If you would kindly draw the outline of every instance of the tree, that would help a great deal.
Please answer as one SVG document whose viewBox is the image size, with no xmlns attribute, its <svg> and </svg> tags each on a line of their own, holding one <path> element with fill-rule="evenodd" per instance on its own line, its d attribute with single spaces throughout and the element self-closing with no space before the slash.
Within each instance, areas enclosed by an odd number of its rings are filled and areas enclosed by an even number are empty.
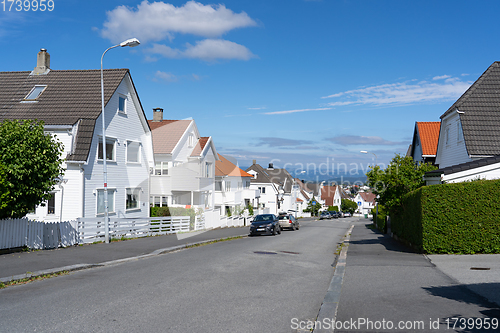
<svg viewBox="0 0 500 333">
<path fill-rule="evenodd" d="M 4 166 L 0 164 L 0 213 L 6 208 L 11 200 L 10 197 L 10 193 L 8 183 L 6 179 L 6 173 L 5 168 Z"/>
<path fill-rule="evenodd" d="M 302 211 L 307 212 L 311 212 L 312 217 L 313 216 L 317 216 L 320 208 L 321 210 L 322 205 L 313 197 L 309 202 L 307 208 Z"/>
<path fill-rule="evenodd" d="M 354 214 L 354 213 L 358 207 L 358 206 L 354 201 L 347 199 L 341 199 L 341 210 L 344 212 L 348 212 L 352 214 Z"/>
<path fill-rule="evenodd" d="M 404 195 L 425 185 L 423 176 L 426 172 L 438 169 L 430 163 L 422 163 L 416 164 L 411 156 L 402 156 L 397 153 L 385 170 L 381 170 L 379 166 L 372 167 L 367 173 L 368 185 L 374 189 L 373 192 L 380 197 L 376 200 L 387 209 L 390 214 L 396 211 L 400 207 L 402 199 Z"/>
<path fill-rule="evenodd" d="M 47 200 L 52 196 L 50 192 L 58 182 L 58 178 L 63 174 L 61 155 L 63 151 L 62 143 L 50 134 L 45 134 L 43 123 L 35 120 L 4 120 L 0 125 L 0 163 L 4 168 L 6 186 L 9 193 L 9 200 L 6 205 L 1 204 L 0 218 L 18 218 L 24 216 L 37 205 Z"/>
</svg>

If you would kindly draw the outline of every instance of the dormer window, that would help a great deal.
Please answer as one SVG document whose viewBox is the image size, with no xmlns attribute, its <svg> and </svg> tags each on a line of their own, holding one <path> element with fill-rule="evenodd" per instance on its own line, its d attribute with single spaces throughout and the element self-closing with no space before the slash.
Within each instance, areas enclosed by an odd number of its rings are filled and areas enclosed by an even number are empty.
<svg viewBox="0 0 500 333">
<path fill-rule="evenodd" d="M 190 148 L 194 146 L 194 144 L 195 138 L 193 134 L 189 134 L 188 141 L 188 147 L 190 147 Z"/>
<path fill-rule="evenodd" d="M 118 112 L 125 113 L 126 113 L 126 97 L 122 95 L 119 95 L 118 106 Z"/>
<path fill-rule="evenodd" d="M 33 87 L 33 88 L 30 92 L 25 98 L 24 100 L 36 100 L 43 92 L 46 88 L 48 86 L 44 85 L 37 85 Z"/>
</svg>

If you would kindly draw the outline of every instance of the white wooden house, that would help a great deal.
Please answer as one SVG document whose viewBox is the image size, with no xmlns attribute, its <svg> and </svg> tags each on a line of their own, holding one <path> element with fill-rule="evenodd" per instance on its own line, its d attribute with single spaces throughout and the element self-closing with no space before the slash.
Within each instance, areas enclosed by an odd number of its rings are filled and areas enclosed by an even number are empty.
<svg viewBox="0 0 500 333">
<path fill-rule="evenodd" d="M 104 212 L 104 190 L 102 144 L 101 91 L 100 70 L 50 70 L 50 55 L 43 49 L 38 53 L 37 66 L 32 72 L 0 72 L 0 119 L 33 119 L 44 121 L 46 131 L 57 137 L 64 145 L 63 164 L 65 171 L 58 186 L 54 188 L 52 198 L 43 206 L 37 207 L 28 217 L 33 219 L 49 221 L 73 220 L 77 218 L 102 217 Z M 104 86 L 106 133 L 108 200 L 110 217 L 149 217 L 149 169 L 153 161 L 151 134 L 143 110 L 128 69 L 104 69 Z"/>
<path fill-rule="evenodd" d="M 150 204 L 156 206 L 163 206 L 193 208 L 210 209 L 214 207 L 215 163 L 218 158 L 212 137 L 201 137 L 194 120 L 163 120 L 163 109 L 155 108 L 152 120 L 148 120 L 152 133 L 155 165 L 151 177 L 151 183 Z"/>
</svg>

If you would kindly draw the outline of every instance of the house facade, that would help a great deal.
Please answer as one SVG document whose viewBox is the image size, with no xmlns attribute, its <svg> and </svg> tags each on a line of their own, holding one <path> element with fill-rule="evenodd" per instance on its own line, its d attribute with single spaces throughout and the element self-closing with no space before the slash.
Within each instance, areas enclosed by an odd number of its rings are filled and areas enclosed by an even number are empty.
<svg viewBox="0 0 500 333">
<path fill-rule="evenodd" d="M 218 159 L 215 147 L 211 137 L 201 137 L 194 120 L 163 120 L 163 109 L 157 107 L 153 114 L 153 120 L 148 120 L 152 135 L 154 158 L 154 165 L 150 179 L 151 185 L 150 204 L 154 206 L 163 206 L 208 209 L 214 208 L 215 172 L 215 163 Z"/>
<path fill-rule="evenodd" d="M 0 119 L 35 119 L 44 122 L 46 132 L 55 136 L 64 145 L 63 160 L 64 175 L 61 175 L 59 184 L 54 188 L 52 198 L 29 214 L 28 218 L 45 221 L 63 221 L 85 218 L 104 217 L 103 141 L 106 145 L 108 201 L 109 217 L 149 217 L 149 169 L 153 162 L 151 134 L 138 96 L 128 69 L 112 69 L 104 70 L 104 87 L 106 139 L 102 134 L 102 118 L 100 70 L 50 70 L 50 57 L 47 51 L 43 49 L 38 53 L 37 65 L 32 72 L 0 72 Z"/>
<path fill-rule="evenodd" d="M 354 199 L 358 206 L 357 212 L 358 212 L 364 215 L 368 215 L 371 214 L 371 210 L 375 207 L 376 203 L 376 196 L 374 193 L 370 192 L 358 192 Z"/>
<path fill-rule="evenodd" d="M 338 185 L 324 185 L 321 189 L 321 198 L 323 202 L 323 207 L 327 209 L 331 206 L 336 206 L 340 211 L 341 209 L 341 196 L 340 192 L 339 187 Z"/>
<path fill-rule="evenodd" d="M 441 169 L 493 156 L 500 155 L 500 133 L 498 129 L 500 125 L 500 96 L 498 92 L 500 88 L 500 62 L 494 62 L 441 117 L 441 125 L 436 159 L 436 163 Z"/>
<path fill-rule="evenodd" d="M 229 216 L 239 212 L 249 206 L 256 207 L 260 196 L 260 191 L 257 189 L 251 189 L 250 186 L 253 176 L 239 168 L 235 163 L 236 161 L 232 162 L 230 159 L 218 154 L 218 159 L 215 163 L 215 181 L 214 204 L 214 208 L 220 211 L 220 214 Z"/>
<path fill-rule="evenodd" d="M 408 154 L 413 158 L 415 162 L 420 163 L 428 163 L 435 164 L 437 148 L 439 137 L 440 128 L 441 122 L 416 122 L 411 147 Z"/>
</svg>

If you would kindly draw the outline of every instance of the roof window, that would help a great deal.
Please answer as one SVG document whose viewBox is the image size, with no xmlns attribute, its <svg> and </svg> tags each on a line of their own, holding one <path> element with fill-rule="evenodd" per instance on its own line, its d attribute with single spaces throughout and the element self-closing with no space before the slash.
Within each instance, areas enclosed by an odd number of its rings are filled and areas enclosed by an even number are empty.
<svg viewBox="0 0 500 333">
<path fill-rule="evenodd" d="M 25 98 L 25 100 L 36 100 L 43 92 L 46 88 L 48 86 L 44 85 L 35 85 L 33 89 L 30 92 Z"/>
</svg>

